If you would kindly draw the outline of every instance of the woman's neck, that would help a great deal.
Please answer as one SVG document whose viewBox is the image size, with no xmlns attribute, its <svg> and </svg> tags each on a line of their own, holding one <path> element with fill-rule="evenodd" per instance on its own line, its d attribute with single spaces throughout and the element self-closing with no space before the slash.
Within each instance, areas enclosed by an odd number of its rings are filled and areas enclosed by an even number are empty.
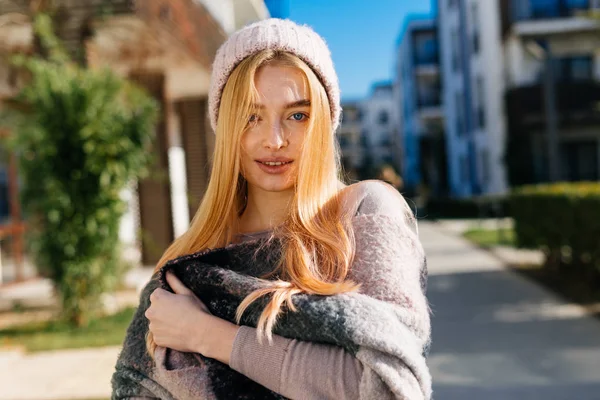
<svg viewBox="0 0 600 400">
<path fill-rule="evenodd" d="M 281 192 L 269 192 L 258 189 L 253 190 L 249 188 L 247 206 L 239 221 L 239 227 L 238 229 L 240 233 L 262 231 L 272 229 L 282 224 L 288 215 L 289 207 L 294 195 L 293 189 Z"/>
</svg>

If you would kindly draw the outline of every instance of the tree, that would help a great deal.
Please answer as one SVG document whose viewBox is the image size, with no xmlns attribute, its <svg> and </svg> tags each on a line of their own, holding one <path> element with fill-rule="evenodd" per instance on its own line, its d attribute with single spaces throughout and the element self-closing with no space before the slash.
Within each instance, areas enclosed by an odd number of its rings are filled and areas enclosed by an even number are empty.
<svg viewBox="0 0 600 400">
<path fill-rule="evenodd" d="M 41 48 L 37 56 L 14 56 L 13 63 L 28 74 L 27 83 L 10 103 L 9 111 L 4 112 L 0 121 L 13 131 L 9 145 L 18 155 L 22 185 L 21 200 L 29 227 L 28 242 L 32 256 L 41 272 L 52 279 L 62 302 L 63 317 L 79 326 L 85 325 L 98 309 L 100 294 L 114 288 L 118 282 L 120 262 L 118 230 L 120 220 L 127 207 L 119 194 L 131 180 L 146 176 L 151 158 L 152 133 L 159 106 L 151 97 L 108 69 L 98 70 L 87 69 L 71 61 L 53 32 L 50 17 L 39 13 L 34 19 L 34 29 Z"/>
</svg>

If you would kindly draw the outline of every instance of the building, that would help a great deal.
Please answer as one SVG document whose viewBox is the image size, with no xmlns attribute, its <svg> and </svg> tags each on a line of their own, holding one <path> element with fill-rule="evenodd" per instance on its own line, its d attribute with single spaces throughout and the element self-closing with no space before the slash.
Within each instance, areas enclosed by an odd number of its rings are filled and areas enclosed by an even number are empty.
<svg viewBox="0 0 600 400">
<path fill-rule="evenodd" d="M 53 0 L 51 5 L 57 34 L 77 60 L 93 68 L 105 66 L 139 84 L 158 100 L 162 107 L 161 118 L 156 127 L 155 149 L 157 162 L 150 178 L 133 183 L 123 194 L 129 205 L 129 209 L 122 222 L 120 235 L 123 242 L 139 253 L 138 260 L 147 265 L 154 265 L 168 245 L 185 231 L 200 202 L 208 183 L 209 159 L 214 143 L 214 136 L 207 120 L 207 100 L 212 63 L 217 50 L 231 32 L 248 23 L 269 17 L 268 11 L 263 0 L 172 0 L 167 2 L 155 0 L 134 1 L 126 0 Z M 49 7 L 49 2 L 0 0 L 0 55 L 4 56 L 18 52 L 32 52 L 34 48 L 31 18 L 37 7 Z M 0 102 L 16 93 L 19 86 L 14 73 L 8 64 L 0 62 Z"/>
<path fill-rule="evenodd" d="M 510 186 L 560 180 L 597 180 L 600 176 L 600 152 L 597 105 L 600 100 L 598 85 L 600 77 L 600 35 L 598 22 L 585 16 L 599 2 L 587 0 L 445 0 L 438 3 L 440 48 L 443 77 L 443 99 L 448 150 L 451 194 L 458 196 L 503 193 Z"/>
<path fill-rule="evenodd" d="M 361 136 L 360 140 L 363 155 L 362 160 L 362 168 L 373 172 L 384 164 L 395 165 L 394 154 L 392 143 L 392 137 L 394 129 L 393 118 L 394 107 L 393 96 L 392 83 L 387 81 L 375 83 L 372 87 L 371 92 L 368 97 L 360 102 Z"/>
<path fill-rule="evenodd" d="M 455 196 L 465 196 L 504 192 L 507 186 L 505 172 L 505 125 L 503 95 L 504 88 L 502 44 L 500 30 L 500 21 L 497 1 L 465 0 L 439 1 L 438 8 L 441 63 L 444 77 L 443 86 L 443 97 L 448 155 L 449 185 L 451 193 Z"/>
<path fill-rule="evenodd" d="M 430 17 L 413 16 L 408 18 L 398 40 L 397 46 L 394 85 L 394 106 L 398 117 L 396 134 L 401 162 L 401 170 L 406 190 L 413 193 L 424 186 L 432 195 L 441 196 L 447 193 L 446 151 L 444 119 L 441 94 L 442 74 L 440 66 L 438 30 L 436 20 Z"/>
<path fill-rule="evenodd" d="M 593 0 L 500 0 L 499 5 L 499 29 L 503 46 L 505 92 L 507 127 L 507 160 L 508 174 L 511 184 L 518 184 L 562 180 L 569 181 L 600 180 L 600 113 L 598 107 L 600 101 L 600 23 L 585 16 L 593 8 L 599 8 L 600 2 Z"/>
<path fill-rule="evenodd" d="M 338 140 L 342 156 L 342 163 L 347 179 L 353 181 L 358 179 L 358 172 L 362 165 L 363 152 L 361 139 L 362 129 L 362 113 L 360 101 L 344 101 L 342 104 L 342 110 L 343 114 L 341 123 L 337 133 Z"/>
</svg>

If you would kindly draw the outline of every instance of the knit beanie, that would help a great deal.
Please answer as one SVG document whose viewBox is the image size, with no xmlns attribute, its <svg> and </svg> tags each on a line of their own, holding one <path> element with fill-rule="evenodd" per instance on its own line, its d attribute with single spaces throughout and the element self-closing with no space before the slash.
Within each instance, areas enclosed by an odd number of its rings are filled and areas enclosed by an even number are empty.
<svg viewBox="0 0 600 400">
<path fill-rule="evenodd" d="M 230 74 L 241 61 L 249 56 L 266 49 L 280 50 L 294 54 L 306 63 L 315 73 L 323 85 L 328 96 L 334 133 L 338 128 L 341 111 L 339 82 L 333 64 L 329 50 L 323 38 L 307 25 L 299 25 L 289 20 L 271 18 L 251 24 L 232 34 L 218 50 L 213 65 L 209 96 L 209 112 L 212 129 L 216 133 L 219 109 L 222 93 Z"/>
</svg>

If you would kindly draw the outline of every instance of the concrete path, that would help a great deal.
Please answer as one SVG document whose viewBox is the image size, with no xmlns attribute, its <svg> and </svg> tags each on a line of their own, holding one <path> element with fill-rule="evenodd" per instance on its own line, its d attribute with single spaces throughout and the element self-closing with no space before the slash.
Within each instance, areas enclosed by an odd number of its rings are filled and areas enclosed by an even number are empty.
<svg viewBox="0 0 600 400">
<path fill-rule="evenodd" d="M 428 256 L 430 273 L 428 295 L 432 307 L 433 343 L 429 361 L 434 380 L 434 400 L 540 400 L 600 400 L 600 321 L 588 316 L 582 308 L 565 302 L 531 282 L 508 270 L 494 257 L 474 247 L 451 231 L 423 221 L 420 225 L 420 235 Z"/>
</svg>

